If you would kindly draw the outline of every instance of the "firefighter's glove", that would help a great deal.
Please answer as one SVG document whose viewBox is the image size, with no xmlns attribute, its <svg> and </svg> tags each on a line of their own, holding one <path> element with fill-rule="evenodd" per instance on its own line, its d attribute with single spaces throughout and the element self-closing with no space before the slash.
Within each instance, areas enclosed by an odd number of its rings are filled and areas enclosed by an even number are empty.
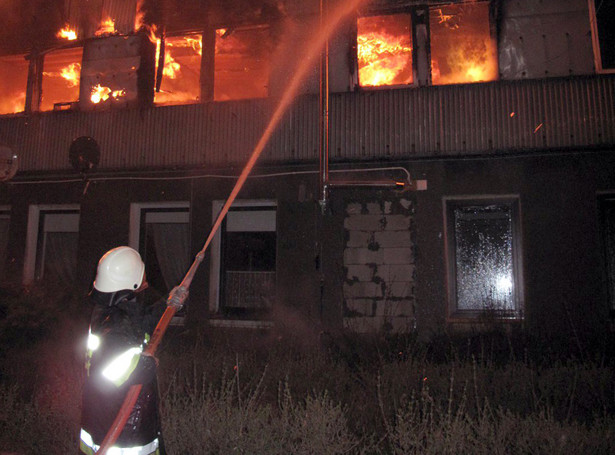
<svg viewBox="0 0 615 455">
<path fill-rule="evenodd" d="M 169 295 L 167 302 L 167 305 L 172 306 L 178 311 L 182 308 L 189 294 L 188 289 L 182 286 L 177 286 L 172 289 Z"/>
</svg>

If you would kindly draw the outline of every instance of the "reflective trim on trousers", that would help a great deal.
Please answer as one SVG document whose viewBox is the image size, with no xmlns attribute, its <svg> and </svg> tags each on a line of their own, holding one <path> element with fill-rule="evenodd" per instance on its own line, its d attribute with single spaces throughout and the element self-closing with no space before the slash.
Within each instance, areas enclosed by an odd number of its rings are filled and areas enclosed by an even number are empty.
<svg viewBox="0 0 615 455">
<path fill-rule="evenodd" d="M 141 446 L 122 448 L 114 446 L 108 449 L 106 455 L 159 455 L 159 440 L 157 438 L 148 444 Z M 90 434 L 83 429 L 81 429 L 80 436 L 80 450 L 87 455 L 94 455 L 99 450 L 100 446 L 94 443 Z"/>
</svg>

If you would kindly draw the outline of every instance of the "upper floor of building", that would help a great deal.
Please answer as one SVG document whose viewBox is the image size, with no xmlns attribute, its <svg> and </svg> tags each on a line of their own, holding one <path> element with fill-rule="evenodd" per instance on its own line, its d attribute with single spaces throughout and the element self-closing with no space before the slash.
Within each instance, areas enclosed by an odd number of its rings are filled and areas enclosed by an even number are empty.
<svg viewBox="0 0 615 455">
<path fill-rule="evenodd" d="M 318 97 L 326 74 L 330 119 L 329 143 L 332 159 L 402 159 L 419 156 L 477 154 L 575 147 L 601 147 L 615 145 L 614 71 L 615 60 L 613 28 L 615 5 L 595 0 L 529 0 L 415 1 L 411 0 L 335 1 L 228 1 L 224 2 L 125 0 L 60 0 L 2 7 L 22 18 L 7 22 L 0 47 L 0 144 L 11 148 L 19 157 L 21 171 L 56 171 L 68 168 L 67 151 L 72 139 L 85 135 L 95 138 L 104 152 L 100 165 L 106 169 L 224 165 L 244 162 L 301 61 L 324 34 L 339 5 L 357 4 L 332 28 L 321 58 L 313 61 L 296 94 L 297 98 L 269 143 L 264 159 L 275 161 L 308 161 L 317 158 L 319 115 L 323 106 Z"/>
</svg>

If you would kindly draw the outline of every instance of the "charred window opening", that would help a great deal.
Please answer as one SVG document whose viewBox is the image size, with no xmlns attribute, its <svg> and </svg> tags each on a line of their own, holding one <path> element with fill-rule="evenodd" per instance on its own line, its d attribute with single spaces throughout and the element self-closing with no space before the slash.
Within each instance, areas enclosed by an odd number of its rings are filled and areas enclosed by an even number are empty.
<svg viewBox="0 0 615 455">
<path fill-rule="evenodd" d="M 179 104 L 197 102 L 201 99 L 200 92 L 201 88 L 200 83 L 201 59 L 202 55 L 202 34 L 192 34 L 191 35 L 166 37 L 164 41 L 164 64 L 162 72 L 158 71 L 159 76 L 161 76 L 159 87 L 155 93 L 154 102 L 158 104 Z M 156 56 L 160 53 L 160 44 L 159 40 Z"/>
<path fill-rule="evenodd" d="M 357 19 L 357 58 L 359 86 L 368 87 L 403 85 L 422 85 L 430 83 L 436 85 L 480 82 L 496 80 L 498 76 L 497 47 L 490 26 L 489 2 L 466 2 L 427 8 L 423 7 L 409 8 L 409 12 L 361 17 Z"/>
<path fill-rule="evenodd" d="M 411 17 L 408 13 L 392 15 L 371 16 L 359 18 L 357 22 L 357 50 L 359 81 L 360 86 L 366 87 L 410 84 L 413 83 Z"/>
<path fill-rule="evenodd" d="M 430 26 L 431 68 L 432 83 L 435 85 L 480 82 L 496 80 L 498 74 L 496 45 L 490 34 L 489 19 L 489 3 L 468 3 L 470 4 L 449 5 L 430 9 Z"/>
<path fill-rule="evenodd" d="M 270 72 L 270 58 L 273 48 L 269 26 L 259 26 L 250 28 L 232 29 L 217 29 L 215 39 L 214 76 L 214 100 L 219 101 L 267 97 Z"/>
<path fill-rule="evenodd" d="M 2 87 L 2 96 L 0 99 L 0 115 L 23 112 L 25 108 L 26 92 L 29 65 L 24 55 L 0 56 L 0 84 Z"/>
<path fill-rule="evenodd" d="M 449 291 L 451 302 L 450 314 L 455 317 L 469 317 L 487 315 L 513 318 L 521 316 L 518 271 L 518 240 L 516 230 L 518 214 L 518 204 L 516 200 L 494 201 L 447 201 L 447 236 L 449 256 Z"/>
<path fill-rule="evenodd" d="M 56 109 L 61 109 L 63 105 L 68 105 L 79 100 L 79 89 L 83 49 L 80 47 L 51 51 L 45 55 L 42 74 L 42 92 L 40 106 L 40 111 L 48 111 Z"/>
<path fill-rule="evenodd" d="M 615 3 L 602 0 L 589 0 L 590 18 L 594 51 L 594 56 L 596 68 L 599 72 L 615 72 Z"/>
</svg>

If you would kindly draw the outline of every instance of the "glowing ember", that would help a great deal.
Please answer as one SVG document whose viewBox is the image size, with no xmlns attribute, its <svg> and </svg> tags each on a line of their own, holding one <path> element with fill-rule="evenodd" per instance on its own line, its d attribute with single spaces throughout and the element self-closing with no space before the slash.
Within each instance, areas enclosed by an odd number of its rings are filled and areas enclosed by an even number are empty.
<svg viewBox="0 0 615 455">
<path fill-rule="evenodd" d="M 110 98 L 117 99 L 126 95 L 125 90 L 112 90 L 108 87 L 104 87 L 99 84 L 93 87 L 92 87 L 90 100 L 95 104 L 106 101 Z"/>
<path fill-rule="evenodd" d="M 114 34 L 115 32 L 115 23 L 113 19 L 112 18 L 108 18 L 104 20 L 103 20 L 99 26 L 95 33 L 95 36 L 101 36 L 107 34 Z"/>
<path fill-rule="evenodd" d="M 408 84 L 412 82 L 412 47 L 410 29 L 410 19 L 408 15 L 399 14 L 399 15 L 365 17 L 358 19 L 357 52 L 359 71 L 359 81 L 362 86 L 374 86 Z"/>
<path fill-rule="evenodd" d="M 69 40 L 69 41 L 78 39 L 77 38 L 77 34 L 75 30 L 70 29 L 68 25 L 61 30 L 55 35 L 59 38 Z"/>
</svg>

